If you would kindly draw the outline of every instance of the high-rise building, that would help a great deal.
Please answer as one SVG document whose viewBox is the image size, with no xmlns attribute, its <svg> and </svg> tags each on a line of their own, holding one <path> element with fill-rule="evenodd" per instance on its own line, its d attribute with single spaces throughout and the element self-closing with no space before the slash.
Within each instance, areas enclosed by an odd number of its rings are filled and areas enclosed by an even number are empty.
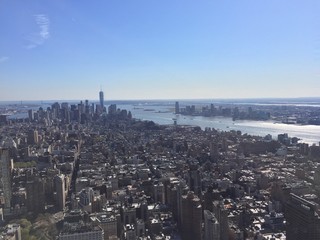
<svg viewBox="0 0 320 240">
<path fill-rule="evenodd" d="M 26 185 L 27 199 L 27 205 L 28 211 L 30 211 L 36 213 L 43 213 L 45 210 L 45 184 L 42 179 L 38 178 L 40 177 L 35 177 L 35 179 L 31 181 L 28 181 Z"/>
<path fill-rule="evenodd" d="M 320 240 L 320 217 L 318 213 L 318 206 L 314 203 L 306 200 L 296 195 L 291 193 L 288 201 L 286 205 L 285 218 L 286 216 L 286 234 L 287 232 L 286 240 L 298 240 L 302 239 L 315 240 Z"/>
<path fill-rule="evenodd" d="M 116 114 L 117 110 L 117 108 L 116 104 L 111 104 L 108 108 L 108 113 L 109 115 L 113 115 Z"/>
<path fill-rule="evenodd" d="M 4 194 L 4 201 L 5 201 L 4 205 L 5 209 L 10 209 L 11 203 L 11 197 L 12 193 L 11 186 L 11 166 L 12 166 L 10 158 L 10 153 L 8 148 L 0 148 L 0 184 L 2 187 Z"/>
<path fill-rule="evenodd" d="M 40 143 L 39 142 L 39 132 L 36 130 L 29 130 L 27 134 L 27 143 L 31 145 L 36 144 Z"/>
<path fill-rule="evenodd" d="M 184 180 L 179 179 L 177 186 L 176 184 L 177 192 L 177 216 L 176 214 L 178 221 L 178 227 L 181 228 L 182 226 L 183 215 L 182 210 L 182 206 L 183 196 L 188 194 L 189 190 L 189 188 Z"/>
<path fill-rule="evenodd" d="M 29 110 L 28 111 L 28 117 L 30 122 L 34 120 L 34 113 L 32 109 L 31 109 Z"/>
<path fill-rule="evenodd" d="M 220 240 L 220 225 L 213 213 L 208 210 L 204 210 L 204 240 Z"/>
<path fill-rule="evenodd" d="M 123 206 L 121 209 L 121 211 L 122 221 L 124 225 L 129 224 L 134 224 L 135 226 L 137 218 L 136 215 L 136 209 L 134 207 L 130 206 L 129 207 Z"/>
<path fill-rule="evenodd" d="M 203 191 L 202 193 L 203 205 L 203 209 L 208 210 L 212 212 L 213 210 L 213 206 L 212 202 L 220 199 L 220 192 L 218 190 L 214 189 L 213 190 L 213 186 L 209 186 L 204 193 Z"/>
<path fill-rule="evenodd" d="M 215 109 L 214 104 L 211 104 L 210 107 L 210 112 L 211 114 L 215 114 Z"/>
<path fill-rule="evenodd" d="M 104 106 L 104 94 L 102 90 L 100 90 L 99 94 L 99 98 L 101 110 L 103 110 Z"/>
<path fill-rule="evenodd" d="M 189 167 L 188 180 L 190 190 L 194 192 L 195 194 L 200 195 L 201 193 L 201 184 L 200 171 L 199 171 L 197 163 L 191 163 Z"/>
<path fill-rule="evenodd" d="M 164 186 L 161 182 L 153 185 L 154 195 L 154 200 L 155 202 L 159 202 L 163 204 L 165 203 L 165 193 Z"/>
<path fill-rule="evenodd" d="M 60 104 L 57 102 L 56 102 L 51 106 L 52 110 L 52 118 L 55 119 L 61 117 L 59 116 L 60 110 Z"/>
<path fill-rule="evenodd" d="M 228 240 L 229 238 L 229 232 L 228 215 L 228 211 L 225 207 L 223 203 L 224 202 L 217 201 L 213 201 L 213 212 L 216 218 L 220 225 L 220 240 Z"/>
<path fill-rule="evenodd" d="M 34 141 L 34 143 L 37 144 L 39 143 L 39 135 L 37 130 L 34 130 L 33 134 L 34 136 L 33 135 Z"/>
<path fill-rule="evenodd" d="M 187 195 L 183 195 L 182 198 L 182 222 L 181 226 L 182 238 L 183 240 L 187 240 L 202 239 L 202 208 L 200 200 L 191 190 Z"/>
<path fill-rule="evenodd" d="M 320 185 L 320 167 L 319 165 L 315 171 L 314 176 L 314 182 L 316 185 Z"/>
<path fill-rule="evenodd" d="M 63 211 L 65 207 L 66 196 L 65 191 L 65 178 L 63 174 L 59 174 L 61 175 L 56 175 L 54 181 L 55 179 L 56 192 L 57 202 L 57 206 L 60 211 Z"/>
<path fill-rule="evenodd" d="M 175 104 L 175 114 L 179 114 L 180 112 L 179 102 L 177 101 Z"/>
</svg>

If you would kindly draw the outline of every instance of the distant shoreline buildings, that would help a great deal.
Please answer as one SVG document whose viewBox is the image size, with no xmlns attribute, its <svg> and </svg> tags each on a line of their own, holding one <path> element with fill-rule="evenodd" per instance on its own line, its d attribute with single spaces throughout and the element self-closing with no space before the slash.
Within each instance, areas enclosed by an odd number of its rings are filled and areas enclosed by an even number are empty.
<svg viewBox="0 0 320 240">
<path fill-rule="evenodd" d="M 0 175 L 1 179 L 0 192 L 0 215 L 3 225 L 12 220 L 19 225 L 13 229 L 8 225 L 1 235 L 6 236 L 13 231 L 18 236 L 21 227 L 21 239 L 28 239 L 27 234 L 36 236 L 39 240 L 44 233 L 59 239 L 135 240 L 140 239 L 224 240 L 233 239 L 239 240 L 250 239 L 266 240 L 272 237 L 278 240 L 284 239 L 287 229 L 296 228 L 301 237 L 304 233 L 304 229 L 295 226 L 305 226 L 309 221 L 315 224 L 308 228 L 317 240 L 318 214 L 320 174 L 320 146 L 303 144 L 285 134 L 279 134 L 277 140 L 273 140 L 270 135 L 263 137 L 244 134 L 240 131 L 221 131 L 208 127 L 203 130 L 199 127 L 187 125 L 159 125 L 151 121 L 144 121 L 132 118 L 132 113 L 113 104 L 107 106 L 85 100 L 78 103 L 56 102 L 46 108 L 29 111 L 28 118 L 22 121 L 10 122 L 0 126 Z M 179 114 L 185 110 L 176 102 L 175 111 Z M 28 220 L 23 216 L 30 216 L 30 228 L 25 227 Z M 44 220 L 47 224 L 39 232 L 38 228 Z M 296 239 L 289 232 L 287 240 Z M 219 108 L 213 107 L 212 111 L 219 111 Z M 292 197 L 291 193 L 299 197 Z"/>
<path fill-rule="evenodd" d="M 273 121 L 288 124 L 313 125 L 320 125 L 320 108 L 309 108 L 307 112 L 305 108 L 292 107 L 288 106 L 257 105 L 253 106 L 252 105 L 230 104 L 226 104 L 218 106 L 218 107 L 213 104 L 207 105 L 186 105 L 182 108 L 177 100 L 175 103 L 175 114 L 179 114 L 191 116 L 217 117 L 215 116 L 229 117 L 233 119 L 233 121 L 240 120 L 248 120 L 267 121 L 272 119 Z"/>
</svg>

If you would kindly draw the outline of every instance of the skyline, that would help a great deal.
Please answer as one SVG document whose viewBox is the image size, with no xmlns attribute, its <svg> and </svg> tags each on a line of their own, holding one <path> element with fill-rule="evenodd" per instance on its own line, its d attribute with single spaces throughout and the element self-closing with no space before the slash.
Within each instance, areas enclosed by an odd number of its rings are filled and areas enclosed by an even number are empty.
<svg viewBox="0 0 320 240">
<path fill-rule="evenodd" d="M 296 0 L 287 3 L 273 0 L 266 3 L 250 1 L 231 1 L 222 3 L 205 1 L 196 4 L 191 1 L 166 1 L 156 2 L 142 1 L 120 3 L 116 1 L 98 2 L 94 5 L 83 2 L 45 1 L 36 0 L 32 2 L 3 0 L 0 4 L 0 50 L 0 78 L 1 88 L 0 101 L 39 100 L 98 99 L 98 93 L 101 85 L 106 100 L 187 99 L 223 99 L 320 97 L 319 71 L 320 59 L 320 17 L 318 13 L 320 9 L 320 4 L 317 0 L 301 2 Z"/>
<path fill-rule="evenodd" d="M 286 98 L 282 97 L 282 98 L 263 97 L 261 98 L 188 98 L 190 99 L 185 98 L 175 99 L 171 98 L 165 99 L 166 98 L 158 99 L 152 99 L 154 98 L 146 99 L 104 99 L 104 104 L 110 103 L 125 102 L 171 102 L 169 101 L 176 102 L 176 101 L 180 102 L 191 103 L 189 102 L 200 103 L 220 103 L 218 102 L 225 103 L 244 103 L 248 100 L 248 103 L 256 103 L 258 104 L 266 102 L 266 103 L 285 104 L 285 103 L 292 104 L 297 103 L 304 104 L 302 103 L 318 104 L 320 100 L 320 97 L 292 97 Z M 8 104 L 26 103 L 30 104 L 35 103 L 42 103 L 40 104 L 59 102 L 57 103 L 66 102 L 70 102 L 68 103 L 83 101 L 89 100 L 87 101 L 95 103 L 100 106 L 100 100 L 98 95 L 98 98 L 94 99 L 81 98 L 77 99 L 47 99 L 45 100 L 41 99 L 25 100 L 21 99 L 11 100 L 0 100 L 0 104 Z"/>
</svg>

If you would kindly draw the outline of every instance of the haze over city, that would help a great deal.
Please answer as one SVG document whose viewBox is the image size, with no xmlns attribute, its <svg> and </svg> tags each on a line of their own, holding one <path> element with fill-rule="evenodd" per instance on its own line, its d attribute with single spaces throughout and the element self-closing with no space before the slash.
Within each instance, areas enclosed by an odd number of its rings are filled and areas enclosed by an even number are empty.
<svg viewBox="0 0 320 240">
<path fill-rule="evenodd" d="M 47 0 L 1 0 L 0 5 L 0 240 L 82 240 L 320 240 L 320 6 L 320 0 L 263 1 L 251 0 L 175 0 L 85 1 Z"/>
<path fill-rule="evenodd" d="M 299 1 L 204 1 L 98 1 L 90 4 L 86 1 L 51 1 L 47 0 L 25 1 L 13 1 L 5 0 L 0 2 L 0 74 L 1 90 L 0 101 L 16 100 L 89 99 L 97 99 L 97 92 L 102 84 L 106 99 L 179 99 L 202 98 L 252 98 L 275 97 L 318 97 L 320 89 L 319 78 L 319 44 L 320 2 L 315 0 Z"/>
</svg>

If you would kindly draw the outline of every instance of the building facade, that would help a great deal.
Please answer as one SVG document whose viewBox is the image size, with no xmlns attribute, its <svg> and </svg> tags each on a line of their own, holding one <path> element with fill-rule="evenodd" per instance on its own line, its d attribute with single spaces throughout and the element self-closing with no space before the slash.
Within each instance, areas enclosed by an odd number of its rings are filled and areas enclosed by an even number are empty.
<svg viewBox="0 0 320 240">
<path fill-rule="evenodd" d="M 302 239 L 315 240 L 320 240 L 320 218 L 318 212 L 318 206 L 314 203 L 306 200 L 294 194 L 290 194 L 290 198 L 286 205 L 286 210 L 285 214 L 286 220 L 286 224 L 287 240 L 298 240 Z"/>
<path fill-rule="evenodd" d="M 182 227 L 181 225 L 182 238 L 183 240 L 187 240 L 202 239 L 202 225 L 201 227 L 202 219 L 202 208 L 200 200 L 191 190 L 187 195 L 183 195 L 182 198 Z"/>
<path fill-rule="evenodd" d="M 10 157 L 10 152 L 8 148 L 0 148 L 0 185 L 2 186 L 4 194 L 4 198 L 5 202 L 4 205 L 5 209 L 10 209 L 11 205 L 11 197 L 12 193 L 11 186 L 11 167 L 12 165 Z"/>
</svg>

